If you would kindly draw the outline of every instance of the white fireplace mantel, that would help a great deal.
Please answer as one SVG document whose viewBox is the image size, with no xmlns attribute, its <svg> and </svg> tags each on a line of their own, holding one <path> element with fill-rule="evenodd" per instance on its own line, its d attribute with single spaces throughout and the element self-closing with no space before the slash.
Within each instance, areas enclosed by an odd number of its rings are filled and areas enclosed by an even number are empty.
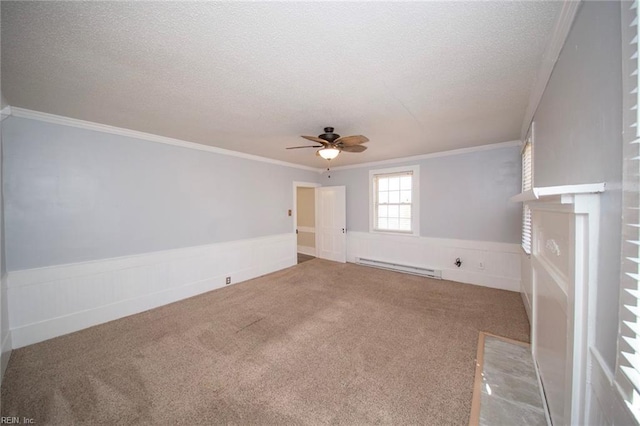
<svg viewBox="0 0 640 426">
<path fill-rule="evenodd" d="M 543 388 L 551 421 L 555 424 L 584 424 L 589 403 L 585 390 L 590 380 L 591 362 L 589 350 L 594 341 L 596 289 L 598 264 L 600 194 L 606 189 L 603 183 L 534 188 L 512 197 L 510 201 L 523 203 L 531 209 L 532 239 L 530 270 L 523 270 L 523 274 L 530 274 L 532 295 L 530 308 L 532 312 L 531 330 L 532 352 Z"/>
<path fill-rule="evenodd" d="M 596 183 L 592 184 L 564 185 L 559 186 L 541 187 L 536 187 L 516 195 L 510 198 L 510 202 L 525 202 L 537 200 L 547 197 L 565 197 L 566 202 L 561 204 L 570 203 L 569 199 L 567 198 L 578 194 L 599 193 L 604 192 L 605 188 L 605 183 Z"/>
</svg>

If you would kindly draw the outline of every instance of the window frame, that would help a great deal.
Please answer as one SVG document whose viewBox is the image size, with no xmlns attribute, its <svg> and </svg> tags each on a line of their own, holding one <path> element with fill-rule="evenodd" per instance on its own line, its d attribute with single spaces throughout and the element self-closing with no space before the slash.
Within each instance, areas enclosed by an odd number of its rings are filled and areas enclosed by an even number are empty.
<svg viewBox="0 0 640 426">
<path fill-rule="evenodd" d="M 397 167 L 381 169 L 369 170 L 369 232 L 374 233 L 390 235 L 411 236 L 420 236 L 420 231 L 419 227 L 420 221 L 420 212 L 419 187 L 420 177 L 419 172 L 420 168 L 419 165 L 410 165 Z M 377 198 L 375 180 L 376 176 L 394 174 L 407 173 L 410 172 L 412 177 L 411 200 L 411 231 L 390 230 L 376 229 L 376 206 Z"/>
</svg>

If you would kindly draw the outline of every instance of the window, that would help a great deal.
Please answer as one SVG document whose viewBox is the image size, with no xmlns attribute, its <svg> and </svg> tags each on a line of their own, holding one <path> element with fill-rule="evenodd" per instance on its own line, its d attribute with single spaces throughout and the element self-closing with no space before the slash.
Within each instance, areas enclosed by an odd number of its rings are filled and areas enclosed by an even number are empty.
<svg viewBox="0 0 640 426">
<path fill-rule="evenodd" d="M 522 151 L 522 193 L 531 190 L 533 185 L 532 180 L 532 148 L 531 137 L 529 136 L 526 141 Z M 527 254 L 531 253 L 532 230 L 531 211 L 528 205 L 524 202 L 523 206 L 522 231 L 522 245 L 523 249 Z"/>
<path fill-rule="evenodd" d="M 370 227 L 371 232 L 383 232 L 419 235 L 418 191 L 419 173 L 419 166 L 407 166 L 407 167 L 370 171 L 371 216 Z"/>
<path fill-rule="evenodd" d="M 640 420 L 640 209 L 640 163 L 640 134 L 638 130 L 638 82 L 637 3 L 629 4 L 622 1 L 623 79 L 623 200 L 621 285 L 619 319 L 618 354 L 615 380 L 625 402 L 637 421 Z"/>
</svg>

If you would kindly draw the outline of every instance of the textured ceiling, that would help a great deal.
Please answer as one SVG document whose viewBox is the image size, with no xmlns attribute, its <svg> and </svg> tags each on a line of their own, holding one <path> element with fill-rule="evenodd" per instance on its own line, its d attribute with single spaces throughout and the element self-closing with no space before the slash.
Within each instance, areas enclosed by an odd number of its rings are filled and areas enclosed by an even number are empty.
<svg viewBox="0 0 640 426">
<path fill-rule="evenodd" d="M 370 138 L 367 151 L 360 154 L 343 153 L 331 163 L 336 166 L 430 153 L 518 139 L 527 103 L 550 34 L 562 4 L 558 2 L 415 2 L 411 3 L 271 2 L 2 2 L 2 92 L 10 105 L 209 145 L 315 167 L 323 167 L 327 162 L 316 157 L 313 149 L 285 150 L 287 146 L 307 144 L 298 135 L 318 135 L 324 126 L 333 126 L 340 135 L 363 134 Z"/>
</svg>

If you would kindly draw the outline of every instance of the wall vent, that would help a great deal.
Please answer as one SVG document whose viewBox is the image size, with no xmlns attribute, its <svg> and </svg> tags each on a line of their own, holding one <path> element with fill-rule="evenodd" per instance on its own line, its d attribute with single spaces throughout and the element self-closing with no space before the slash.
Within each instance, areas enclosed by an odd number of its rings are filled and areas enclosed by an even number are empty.
<svg viewBox="0 0 640 426">
<path fill-rule="evenodd" d="M 442 272 L 443 271 L 409 265 L 395 263 L 383 261 L 364 258 L 356 258 L 356 263 L 362 265 L 384 269 L 416 275 L 439 279 L 442 279 Z"/>
</svg>

